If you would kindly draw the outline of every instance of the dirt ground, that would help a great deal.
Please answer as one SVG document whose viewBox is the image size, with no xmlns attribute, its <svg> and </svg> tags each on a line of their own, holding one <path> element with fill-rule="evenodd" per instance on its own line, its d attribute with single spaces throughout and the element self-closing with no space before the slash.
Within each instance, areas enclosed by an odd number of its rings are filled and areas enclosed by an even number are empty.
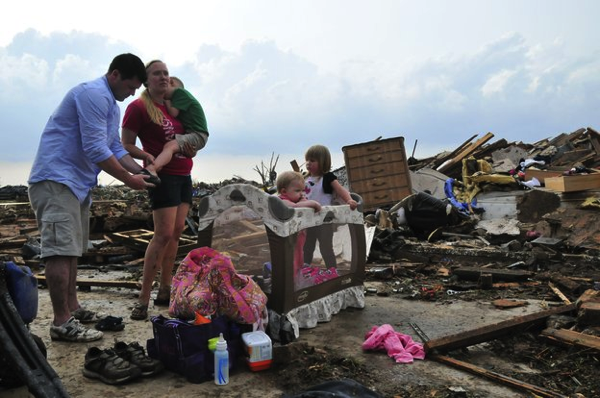
<svg viewBox="0 0 600 398">
<path fill-rule="evenodd" d="M 367 294 L 365 309 L 344 309 L 329 322 L 319 324 L 315 329 L 302 329 L 298 340 L 285 346 L 274 346 L 274 363 L 270 370 L 251 372 L 241 358 L 231 374 L 229 386 L 216 386 L 211 381 L 193 385 L 177 374 L 167 371 L 150 379 L 139 379 L 120 386 L 112 386 L 84 377 L 81 372 L 86 351 L 91 345 L 106 349 L 118 341 L 145 343 L 152 335 L 151 322 L 131 321 L 128 316 L 136 298 L 137 290 L 93 287 L 90 291 L 79 291 L 80 299 L 88 308 L 123 317 L 126 327 L 122 332 L 106 332 L 102 340 L 89 344 L 54 342 L 50 340 L 48 330 L 51 320 L 48 292 L 44 288 L 39 291 L 40 304 L 37 318 L 31 325 L 32 332 L 42 338 L 48 349 L 48 360 L 61 378 L 71 397 L 117 396 L 122 397 L 173 397 L 192 396 L 215 397 L 278 397 L 295 394 L 328 380 L 352 379 L 386 397 L 526 397 L 530 395 L 427 359 L 409 364 L 397 364 L 383 352 L 363 351 L 361 347 L 365 334 L 374 325 L 391 324 L 396 331 L 413 336 L 414 341 L 421 341 L 409 324 L 414 321 L 430 338 L 437 338 L 542 310 L 560 303 L 539 298 L 539 292 L 528 297 L 525 290 L 483 293 L 482 291 L 450 296 L 443 294 L 425 299 L 406 294 Z M 597 353 L 553 346 L 539 340 L 537 330 L 526 332 L 453 352 L 452 356 L 528 383 L 554 391 L 560 396 L 595 397 L 600 393 L 600 382 L 597 377 L 600 368 Z M 499 296 L 524 298 L 528 305 L 502 310 L 495 308 L 490 302 Z M 370 278 L 364 288 L 384 292 L 389 285 L 398 286 L 395 279 L 380 281 Z M 84 270 L 81 277 L 118 279 L 125 276 L 114 272 L 104 273 L 94 270 Z M 21 388 L 0 392 L 1 397 L 28 397 L 27 389 Z M 166 314 L 167 307 L 150 307 L 150 315 Z"/>
</svg>

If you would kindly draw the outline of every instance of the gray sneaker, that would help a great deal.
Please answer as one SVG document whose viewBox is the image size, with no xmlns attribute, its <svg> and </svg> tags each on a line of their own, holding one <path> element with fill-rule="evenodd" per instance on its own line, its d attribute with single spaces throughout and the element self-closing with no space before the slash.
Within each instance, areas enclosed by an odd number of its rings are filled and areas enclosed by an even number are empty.
<svg viewBox="0 0 600 398">
<path fill-rule="evenodd" d="M 76 342 L 89 342 L 98 340 L 103 337 L 103 332 L 96 330 L 87 328 L 81 324 L 78 320 L 72 317 L 66 322 L 60 326 L 51 325 L 50 330 L 50 336 L 52 340 L 58 340 Z"/>
</svg>

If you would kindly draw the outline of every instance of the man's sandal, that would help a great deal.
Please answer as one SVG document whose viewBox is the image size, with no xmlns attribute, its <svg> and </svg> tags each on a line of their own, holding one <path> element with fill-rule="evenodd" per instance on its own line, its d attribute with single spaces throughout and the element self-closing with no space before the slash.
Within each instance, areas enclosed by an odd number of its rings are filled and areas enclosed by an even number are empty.
<svg viewBox="0 0 600 398">
<path fill-rule="evenodd" d="M 148 316 L 148 305 L 144 305 L 139 303 L 136 303 L 134 307 L 130 316 L 131 320 L 146 320 Z"/>
</svg>

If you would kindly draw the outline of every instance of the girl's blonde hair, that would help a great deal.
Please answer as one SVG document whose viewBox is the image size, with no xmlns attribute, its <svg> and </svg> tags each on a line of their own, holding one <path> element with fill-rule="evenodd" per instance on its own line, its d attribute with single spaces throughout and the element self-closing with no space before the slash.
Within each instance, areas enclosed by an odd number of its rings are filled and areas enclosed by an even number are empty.
<svg viewBox="0 0 600 398">
<path fill-rule="evenodd" d="M 152 99 L 148 91 L 147 82 L 143 84 L 146 88 L 141 94 L 141 99 L 145 106 L 148 114 L 151 120 L 157 125 L 162 126 L 164 119 L 164 115 L 162 111 L 158 108 Z M 147 63 L 145 67 L 147 72 L 149 67 L 155 63 L 163 61 L 157 59 L 151 61 Z"/>
<path fill-rule="evenodd" d="M 291 183 L 297 180 L 304 182 L 304 178 L 302 174 L 298 172 L 292 171 L 284 171 L 277 177 L 276 184 L 277 191 L 280 192 L 284 189 L 288 188 Z"/>
<path fill-rule="evenodd" d="M 320 145 L 313 145 L 306 151 L 305 156 L 305 160 L 314 160 L 318 162 L 321 175 L 331 171 L 331 155 L 327 147 Z"/>
</svg>

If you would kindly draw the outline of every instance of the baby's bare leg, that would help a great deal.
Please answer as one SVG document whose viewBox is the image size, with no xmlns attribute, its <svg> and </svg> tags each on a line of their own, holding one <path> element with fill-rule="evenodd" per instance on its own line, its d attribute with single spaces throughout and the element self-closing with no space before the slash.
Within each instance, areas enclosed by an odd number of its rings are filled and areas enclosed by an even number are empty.
<svg viewBox="0 0 600 398">
<path fill-rule="evenodd" d="M 179 145 L 175 139 L 166 143 L 158 157 L 156 157 L 154 163 L 145 168 L 153 174 L 157 174 L 164 166 L 170 162 L 174 154 L 180 152 Z"/>
</svg>

